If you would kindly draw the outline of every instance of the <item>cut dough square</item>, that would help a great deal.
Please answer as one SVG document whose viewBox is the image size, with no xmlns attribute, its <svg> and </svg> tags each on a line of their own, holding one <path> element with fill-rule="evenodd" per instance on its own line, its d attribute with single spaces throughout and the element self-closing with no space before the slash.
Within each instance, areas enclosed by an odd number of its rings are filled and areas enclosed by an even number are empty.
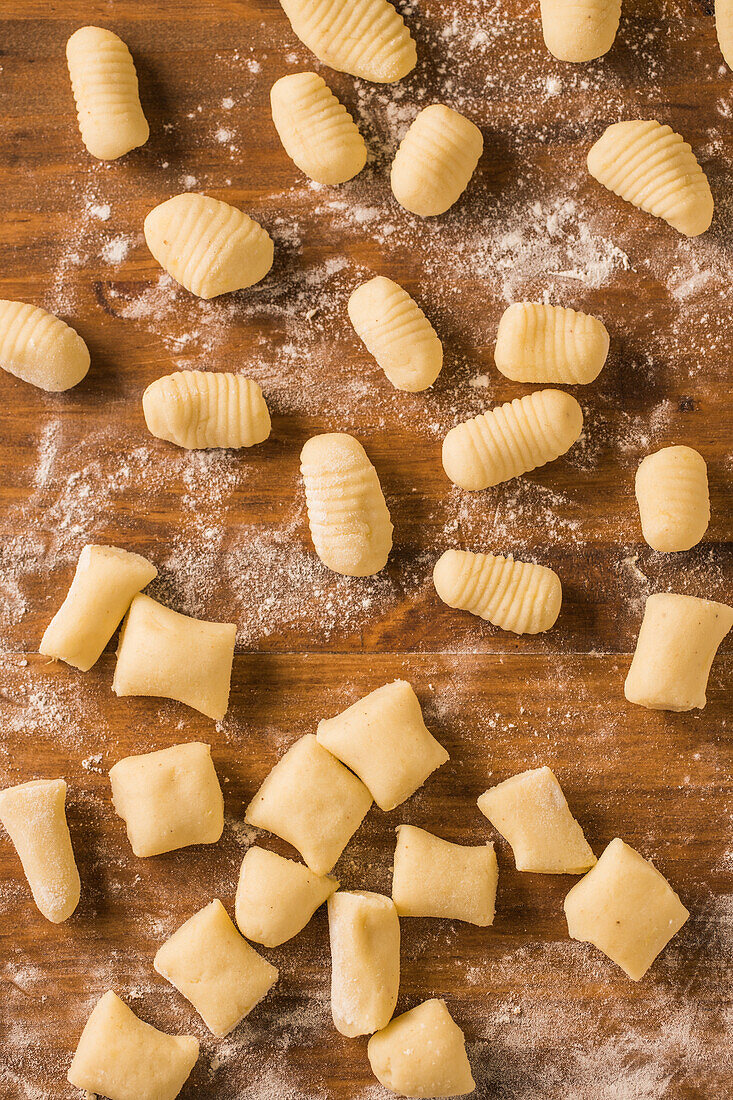
<svg viewBox="0 0 733 1100">
<path fill-rule="evenodd" d="M 571 938 L 592 943 L 623 969 L 635 981 L 641 979 L 661 951 L 688 919 L 689 913 L 663 876 L 653 865 L 620 839 L 616 838 L 610 842 L 591 871 L 571 889 L 563 902 Z"/>
<path fill-rule="evenodd" d="M 312 870 L 321 875 L 327 874 L 335 864 L 371 806 L 371 795 L 363 783 L 317 742 L 315 735 L 305 735 L 297 741 L 274 767 L 247 808 L 245 818 L 248 824 L 270 831 L 295 847 Z"/>
<path fill-rule="evenodd" d="M 134 597 L 120 633 L 113 689 L 118 696 L 154 696 L 177 700 L 216 720 L 222 720 L 227 711 L 236 633 L 236 624 L 207 622 L 178 613 L 139 593 Z"/>
<path fill-rule="evenodd" d="M 360 777 L 380 808 L 388 812 L 410 797 L 425 781 L 431 773 L 449 759 L 449 755 L 426 728 L 418 699 L 410 684 L 402 680 L 397 680 L 375 690 L 333 718 L 320 721 L 317 732 L 317 741 Z"/>
<path fill-rule="evenodd" d="M 339 882 L 331 877 L 317 874 L 304 865 L 257 846 L 252 846 L 245 855 L 241 867 L 235 902 L 235 913 L 237 925 L 246 938 L 270 948 L 279 946 L 299 933 L 307 924 L 315 912 L 338 888 Z"/>
<path fill-rule="evenodd" d="M 408 825 L 398 826 L 394 862 L 392 896 L 400 916 L 434 917 L 458 920 L 484 927 L 493 924 L 498 876 L 498 866 L 492 843 L 471 847 L 448 842 L 422 829 Z"/>
<path fill-rule="evenodd" d="M 125 820 L 129 840 L 136 856 L 149 857 L 191 845 L 215 843 L 220 839 L 223 829 L 223 797 L 207 743 L 191 742 L 155 752 L 122 759 L 109 770 L 115 811 Z"/>
<path fill-rule="evenodd" d="M 373 1072 L 382 1085 L 400 1096 L 434 1098 L 462 1096 L 474 1092 L 475 1084 L 466 1052 L 464 1034 L 452 1018 L 443 1000 L 434 998 L 426 1001 L 392 1020 L 383 1030 L 372 1036 L 368 1044 L 368 1056 Z"/>
<path fill-rule="evenodd" d="M 392 1017 L 398 998 L 400 975 L 400 929 L 397 911 L 392 899 L 377 893 L 362 891 L 338 891 L 329 899 L 328 912 L 332 968 L 331 1003 L 333 1020 L 338 1032 L 349 1037 L 370 1034 L 385 1027 Z"/>
<path fill-rule="evenodd" d="M 545 766 L 518 774 L 485 792 L 478 800 L 479 809 L 512 847 L 517 870 L 553 874 L 583 874 L 596 863 L 596 858 L 586 840 L 581 827 L 572 815 L 559 783 L 550 768 Z"/>
<path fill-rule="evenodd" d="M 175 1036 L 164 1033 L 141 1021 L 112 991 L 107 991 L 97 1003 L 85 1026 L 67 1076 L 70 1083 L 76 1087 L 109 1100 L 175 1100 L 196 1063 L 199 1051 L 199 1041 L 191 1036 Z"/>
<path fill-rule="evenodd" d="M 227 1036 L 264 997 L 277 980 L 279 971 L 256 952 L 239 934 L 221 902 L 217 898 L 183 924 L 173 936 L 161 946 L 154 959 L 154 969 L 174 985 L 194 1006 L 211 1032 L 218 1037 Z"/>
<path fill-rule="evenodd" d="M 126 613 L 134 596 L 157 576 L 157 569 L 143 556 L 115 547 L 100 545 L 87 545 L 81 551 L 72 583 L 64 601 L 45 631 L 39 649 L 41 654 L 60 659 L 82 671 L 87 671 L 95 664 Z"/>
</svg>

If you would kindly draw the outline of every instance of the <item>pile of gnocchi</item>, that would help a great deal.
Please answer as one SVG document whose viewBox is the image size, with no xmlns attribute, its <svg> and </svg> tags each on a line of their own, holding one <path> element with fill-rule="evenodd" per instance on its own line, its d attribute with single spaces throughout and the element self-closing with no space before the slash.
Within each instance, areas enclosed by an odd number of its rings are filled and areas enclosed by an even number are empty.
<svg viewBox="0 0 733 1100">
<path fill-rule="evenodd" d="M 488 926 L 494 921 L 498 868 L 493 845 L 460 846 L 411 825 L 398 825 L 391 895 L 341 890 L 331 871 L 372 806 L 390 813 L 412 796 L 449 757 L 427 728 L 411 684 L 399 679 L 373 691 L 295 742 L 268 775 L 245 811 L 245 822 L 289 842 L 303 863 L 253 845 L 242 862 L 232 919 L 218 898 L 198 910 L 159 948 L 152 966 L 188 999 L 214 1037 L 227 1036 L 278 982 L 278 970 L 250 944 L 272 949 L 299 934 L 320 906 L 327 903 L 332 965 L 331 1003 L 334 1026 L 346 1037 L 368 1036 L 367 1056 L 376 1079 L 400 1097 L 445 1097 L 469 1094 L 475 1088 L 462 1031 L 438 996 L 394 1018 L 400 979 L 400 917 L 435 917 Z M 171 698 L 219 722 L 227 712 L 237 626 L 198 620 L 165 607 L 142 591 L 158 575 L 154 563 L 122 548 L 90 544 L 82 550 L 68 594 L 40 640 L 39 652 L 85 673 L 95 664 L 121 624 L 112 690 L 118 695 Z M 550 767 L 539 767 L 501 782 L 478 798 L 479 809 L 512 848 L 517 871 L 582 876 L 563 902 L 570 937 L 592 943 L 637 982 L 690 915 L 675 892 L 649 861 L 616 837 L 596 859 Z M 582 406 L 558 385 L 590 385 L 604 368 L 610 336 L 599 318 L 554 305 L 517 301 L 500 318 L 494 358 L 505 378 L 544 387 L 454 426 L 443 441 L 442 464 L 449 481 L 476 493 L 548 464 L 571 449 L 583 430 Z M 191 742 L 117 761 L 109 773 L 113 803 L 137 858 L 220 841 L 224 824 L 222 791 L 207 743 Z M 357 438 L 335 431 L 306 440 L 300 458 L 313 549 L 327 568 L 350 577 L 373 576 L 387 565 L 394 529 L 377 471 Z M 146 215 L 143 235 L 154 258 L 186 291 L 205 299 L 253 287 L 273 264 L 274 242 L 258 222 L 227 202 L 189 192 L 168 198 Z M 684 138 L 656 120 L 628 120 L 609 126 L 588 152 L 588 170 L 600 184 L 688 237 L 704 233 L 713 219 L 713 198 L 704 173 Z M 624 691 L 628 701 L 646 708 L 682 711 L 705 707 L 708 675 L 718 647 L 733 624 L 733 607 L 680 594 L 658 593 L 648 597 Z M 72 1085 L 113 1100 L 175 1100 L 199 1057 L 196 1037 L 164 1034 L 141 1020 L 111 989 L 97 1003 L 82 1033 L 68 1073 Z M 266 399 L 256 382 L 236 374 L 190 370 L 158 378 L 141 395 L 144 419 L 151 434 L 180 448 L 252 448 L 266 440 L 272 428 Z M 295 33 L 323 64 L 365 80 L 392 84 L 416 65 L 416 45 L 402 17 L 387 0 L 280 0 Z M 442 602 L 520 635 L 551 630 L 562 607 L 562 580 L 552 569 L 507 557 L 448 548 L 434 565 L 433 583 Z M 145 143 L 149 135 L 132 56 L 113 31 L 89 26 L 72 34 L 66 53 L 82 139 L 91 156 L 110 161 Z M 38 909 L 51 923 L 66 921 L 79 903 L 81 887 L 65 813 L 66 782 L 58 778 L 35 780 L 0 791 L 0 818 L 16 849 Z M 420 110 L 397 150 L 390 172 L 391 193 L 404 209 L 421 218 L 441 216 L 467 191 L 483 150 L 482 133 L 472 121 L 442 103 Z M 354 121 L 319 74 L 305 71 L 277 79 L 270 92 L 272 119 L 285 151 L 305 176 L 327 186 L 355 177 L 367 163 L 367 147 Z M 347 311 L 352 327 L 395 389 L 417 393 L 433 386 L 444 364 L 441 340 L 418 303 L 397 283 L 379 274 L 352 290 Z M 644 457 L 635 484 L 644 539 L 663 554 L 687 551 L 704 539 L 710 517 L 706 462 L 694 448 L 677 444 Z M 18 378 L 51 393 L 67 390 L 85 378 L 91 358 L 82 338 L 60 319 L 31 304 L 0 300 L 0 366 Z M 622 0 L 539 0 L 545 43 L 555 58 L 577 64 L 603 55 L 614 45 Z M 716 11 L 720 50 L 733 67 L 733 0 L 718 0 Z"/>
</svg>

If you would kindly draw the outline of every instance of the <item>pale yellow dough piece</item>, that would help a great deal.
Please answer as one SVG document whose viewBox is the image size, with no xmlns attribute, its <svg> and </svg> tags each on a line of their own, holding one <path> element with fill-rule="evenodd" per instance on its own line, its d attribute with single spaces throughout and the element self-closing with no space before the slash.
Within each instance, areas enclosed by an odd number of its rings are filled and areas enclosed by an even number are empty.
<svg viewBox="0 0 733 1100">
<path fill-rule="evenodd" d="M 596 864 L 569 892 L 564 902 L 569 934 L 574 939 L 590 942 L 621 967 L 633 981 L 641 979 L 662 950 L 688 919 L 689 913 L 665 879 L 655 867 L 620 839 L 616 838 L 609 843 Z"/>
<path fill-rule="evenodd" d="M 551 54 L 560 60 L 570 62 L 586 62 L 606 54 L 613 45 L 619 25 L 621 10 L 621 0 L 540 0 L 543 34 L 546 45 Z"/>
<path fill-rule="evenodd" d="M 371 806 L 371 796 L 363 783 L 319 744 L 314 735 L 305 735 L 296 741 L 270 772 L 246 810 L 245 819 L 248 824 L 272 832 L 294 846 L 300 853 L 308 866 L 319 875 L 326 875 L 335 864 Z"/>
<path fill-rule="evenodd" d="M 149 431 L 155 436 L 187 449 L 251 447 L 268 439 L 271 428 L 270 415 L 260 387 L 255 381 L 234 373 L 219 373 L 192 370 L 178 372 L 159 378 L 147 387 L 142 398 L 144 417 Z"/>
<path fill-rule="evenodd" d="M 589 152 L 587 160 L 589 173 L 602 184 L 628 202 L 667 222 L 682 234 L 691 237 L 704 233 L 711 224 L 714 206 L 709 184 L 688 143 L 668 126 L 653 120 L 635 120 L 616 123 L 608 127 Z"/>
<path fill-rule="evenodd" d="M 228 704 L 236 631 L 236 624 L 207 622 L 180 614 L 139 593 L 134 597 L 120 633 L 113 689 L 118 696 L 155 696 L 177 700 L 218 721 L 225 716 Z"/>
<path fill-rule="evenodd" d="M 402 680 L 397 680 L 375 690 L 333 718 L 320 721 L 317 732 L 317 741 L 360 777 L 380 808 L 385 811 L 391 810 L 411 796 L 426 780 L 431 773 L 449 759 L 449 755 L 425 727 L 419 701 L 410 684 Z"/>
<path fill-rule="evenodd" d="M 705 707 L 707 680 L 717 648 L 733 625 L 733 608 L 725 604 L 680 594 L 658 593 L 648 597 L 635 651 L 624 687 L 626 699 L 649 709 L 681 712 Z"/>
<path fill-rule="evenodd" d="M 559 578 L 553 570 L 537 564 L 516 561 L 511 557 L 448 549 L 434 566 L 433 580 L 436 591 L 441 600 L 451 607 L 467 611 L 489 621 L 494 625 L 517 634 L 536 634 L 550 629 L 556 622 L 562 603 L 562 586 Z"/>
<path fill-rule="evenodd" d="M 16 849 L 36 905 L 41 914 L 52 923 L 62 923 L 73 913 L 80 899 L 80 883 L 65 813 L 66 783 L 63 779 L 32 781 L 0 791 L 0 819 Z"/>
<path fill-rule="evenodd" d="M 93 26 L 85 26 L 76 31 L 67 42 L 66 54 L 82 139 L 89 153 L 99 160 L 113 160 L 144 144 L 149 138 L 149 128 L 140 103 L 137 74 L 129 49 L 119 37 L 109 30 Z"/>
<path fill-rule="evenodd" d="M 645 457 L 637 469 L 635 487 L 644 538 L 653 549 L 662 552 L 677 552 L 689 550 L 700 542 L 704 536 L 710 520 L 710 505 L 706 462 L 698 452 L 688 446 L 669 446 Z"/>
<path fill-rule="evenodd" d="M 335 878 L 318 874 L 299 863 L 257 846 L 252 846 L 246 853 L 242 862 L 235 900 L 235 917 L 240 930 L 246 938 L 270 948 L 276 947 L 296 936 L 307 924 L 318 908 L 338 889 L 339 883 Z"/>
<path fill-rule="evenodd" d="M 492 842 L 472 848 L 449 842 L 421 829 L 407 824 L 397 827 L 397 843 L 394 858 L 392 895 L 399 916 L 432 917 L 459 920 L 483 927 L 493 924 L 498 876 L 498 866 Z"/>
<path fill-rule="evenodd" d="M 195 1037 L 169 1035 L 140 1020 L 119 998 L 113 991 L 108 991 L 98 1001 L 85 1026 L 67 1076 L 70 1083 L 76 1087 L 109 1100 L 176 1100 L 198 1058 L 199 1044 Z"/>
<path fill-rule="evenodd" d="M 331 989 L 331 1007 L 334 1024 L 339 1032 L 348 1037 L 370 1034 L 383 1028 L 389 1023 L 397 1002 L 400 977 L 400 931 L 398 915 L 393 900 L 377 893 L 361 891 L 350 892 L 338 891 L 328 900 L 328 913 L 332 968 Z"/>
<path fill-rule="evenodd" d="M 411 124 L 396 153 L 391 170 L 391 186 L 395 199 L 407 210 L 422 217 L 436 216 L 444 213 L 456 202 L 468 185 L 483 151 L 483 137 L 477 126 L 458 112 L 442 104 L 433 104 L 423 109 Z"/>
<path fill-rule="evenodd" d="M 380 572 L 386 564 L 392 547 L 393 527 L 377 473 L 362 446 L 354 437 L 344 433 L 331 433 L 313 437 L 306 442 L 300 456 L 311 535 L 317 555 L 327 567 L 338 573 L 351 576 L 368 576 Z"/>
<path fill-rule="evenodd" d="M 460 424 L 450 430 L 443 441 L 442 455 L 443 467 L 450 480 L 459 487 L 472 491 L 484 489 L 521 475 L 554 460 L 568 451 L 580 436 L 583 425 L 582 408 L 570 394 L 554 389 L 543 389 L 506 403 Z"/>
<path fill-rule="evenodd" d="M 729 68 L 733 69 L 733 0 L 715 0 L 715 9 L 716 29 L 718 40 L 723 57 Z"/>
<path fill-rule="evenodd" d="M 455 1023 L 442 999 L 431 999 L 392 1020 L 388 1026 L 369 1040 L 367 1051 L 372 1071 L 383 1086 L 401 1097 L 436 1098 L 462 1096 L 473 1092 L 476 1088 L 466 1052 L 464 1034 Z"/>
<path fill-rule="evenodd" d="M 603 323 L 593 316 L 567 308 L 531 302 L 519 302 L 509 306 L 502 316 L 499 324 L 494 355 L 497 368 L 506 377 L 514 381 L 539 384 L 556 383 L 572 385 L 584 385 L 593 381 L 603 368 L 609 349 L 609 335 Z"/>
<path fill-rule="evenodd" d="M 367 157 L 366 145 L 351 115 L 332 92 L 321 76 L 312 72 L 300 72 L 281 77 L 273 86 L 270 93 L 271 110 L 274 124 L 287 155 L 306 176 L 324 185 L 340 184 L 356 176 L 364 167 Z"/>
<path fill-rule="evenodd" d="M 67 390 L 78 384 L 87 374 L 90 364 L 90 356 L 86 344 L 76 331 L 56 316 L 43 309 L 26 303 L 0 299 L 0 367 L 14 376 L 47 392 L 59 392 Z"/>
<path fill-rule="evenodd" d="M 415 67 L 417 57 L 415 44 L 399 12 L 386 0 L 280 0 L 281 5 L 296 35 L 317 58 L 333 69 L 373 82 L 390 83 L 400 80 Z"/>
<path fill-rule="evenodd" d="M 223 832 L 223 796 L 211 757 L 210 746 L 199 742 L 191 742 L 120 760 L 109 770 L 114 807 L 118 815 L 125 821 L 128 837 L 134 853 L 137 857 L 150 857 L 191 845 L 216 843 Z"/>
<path fill-rule="evenodd" d="M 179 283 L 198 297 L 208 299 L 254 285 L 264 278 L 271 268 L 274 255 L 274 244 L 267 232 L 248 215 L 227 203 L 199 193 L 182 193 L 156 206 L 145 218 L 144 231 L 149 250 L 161 266 Z"/>
<path fill-rule="evenodd" d="M 219 899 L 215 899 L 184 923 L 159 949 L 154 958 L 154 969 L 174 985 L 193 1005 L 213 1035 L 221 1038 L 229 1034 L 265 996 L 278 979 L 278 970 L 260 955 L 241 937 Z"/>
<path fill-rule="evenodd" d="M 399 284 L 385 277 L 378 276 L 357 287 L 351 294 L 348 304 L 348 314 L 355 331 L 395 388 L 409 392 L 418 392 L 426 389 L 434 383 L 442 367 L 443 359 L 442 345 L 432 325 L 415 301 Z"/>
<path fill-rule="evenodd" d="M 157 576 L 157 569 L 143 556 L 114 547 L 99 545 L 87 545 L 82 549 L 72 583 L 64 602 L 46 629 L 39 648 L 41 654 L 62 660 L 84 672 L 95 664 L 127 611 L 134 596 Z"/>
<path fill-rule="evenodd" d="M 559 783 L 550 768 L 545 766 L 518 774 L 488 790 L 478 798 L 478 807 L 496 829 L 511 844 L 517 870 L 549 874 L 582 874 L 595 864 L 596 858 L 585 838 L 581 827 L 572 815 Z"/>
</svg>

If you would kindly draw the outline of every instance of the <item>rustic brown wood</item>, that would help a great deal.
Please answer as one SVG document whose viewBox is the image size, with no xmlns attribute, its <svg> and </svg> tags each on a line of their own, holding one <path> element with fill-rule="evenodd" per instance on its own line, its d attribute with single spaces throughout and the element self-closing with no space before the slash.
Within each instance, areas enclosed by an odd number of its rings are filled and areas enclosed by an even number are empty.
<svg viewBox="0 0 733 1100">
<path fill-rule="evenodd" d="M 242 807 L 293 738 L 397 674 L 411 679 L 451 760 L 411 801 L 389 815 L 373 809 L 337 868 L 344 885 L 388 891 L 394 825 L 406 820 L 468 844 L 492 836 L 474 801 L 487 786 L 529 766 L 552 765 L 596 852 L 618 834 L 658 863 L 693 915 L 642 983 L 634 984 L 593 948 L 568 941 L 561 903 L 574 878 L 518 874 L 501 839 L 497 923 L 488 931 L 440 921 L 405 920 L 400 1011 L 431 995 L 443 995 L 467 1035 L 480 1097 L 520 1100 L 706 1100 L 731 1093 L 731 850 L 730 643 L 714 664 L 706 710 L 686 715 L 649 713 L 626 703 L 621 689 L 647 593 L 664 588 L 731 601 L 730 561 L 731 79 L 716 47 L 711 2 L 627 3 L 618 40 L 607 59 L 577 68 L 553 61 L 542 46 L 537 4 L 516 0 L 424 0 L 406 15 L 418 40 L 419 68 L 397 88 L 375 88 L 321 68 L 296 40 L 275 0 L 97 0 L 4 0 L 0 14 L 0 296 L 43 304 L 76 326 L 93 352 L 89 378 L 66 395 L 47 395 L 2 374 L 0 437 L 0 785 L 63 774 L 69 782 L 69 818 L 84 887 L 80 908 L 67 924 L 52 927 L 36 912 L 7 837 L 0 844 L 0 1094 L 5 1098 L 73 1097 L 64 1076 L 79 1033 L 98 995 L 113 986 L 148 1022 L 200 1036 L 203 1054 L 181 1097 L 202 1100 L 378 1099 L 362 1040 L 343 1040 L 329 1022 L 327 927 L 322 911 L 295 941 L 267 954 L 282 969 L 279 986 L 227 1041 L 214 1042 L 190 1007 L 151 967 L 158 944 L 213 895 L 230 907 L 248 833 Z M 152 592 L 181 611 L 240 624 L 231 709 L 219 727 L 181 705 L 112 695 L 113 647 L 87 675 L 36 656 L 40 635 L 67 588 L 80 548 L 92 540 L 147 553 L 161 570 Z M 499 376 L 491 359 L 496 325 L 506 301 L 548 293 L 554 301 L 602 315 L 613 339 L 609 363 L 596 383 L 576 392 L 586 411 L 585 438 L 567 457 L 521 480 L 474 496 L 451 489 L 439 466 L 441 436 L 457 420 L 526 391 Z M 297 470 L 300 446 L 311 433 L 332 429 L 354 430 L 378 467 L 396 526 L 396 548 L 383 578 L 352 582 L 327 573 L 312 555 Z M 277 240 L 275 268 L 259 288 L 207 305 L 163 282 L 140 234 L 146 210 L 186 185 L 226 198 L 257 216 Z M 227 825 L 220 845 L 137 861 L 111 808 L 107 771 L 119 757 L 195 738 L 209 740 L 225 792 Z M 718 212 L 710 233 L 691 243 L 602 190 L 583 170 L 587 148 L 606 123 L 625 117 L 658 117 L 685 134 L 710 176 Z M 273 437 L 247 454 L 187 455 L 147 435 L 139 401 L 146 384 L 180 365 L 242 370 L 261 381 L 273 413 Z M 564 604 L 557 628 L 542 638 L 516 638 L 439 605 L 429 580 L 433 562 L 450 545 L 514 552 L 554 566 L 563 578 Z M 133 50 L 152 137 L 146 146 L 111 166 L 92 162 L 79 141 L 64 59 L 68 34 L 89 21 L 114 28 Z M 391 199 L 386 175 L 394 146 L 416 108 L 438 98 L 461 108 L 483 127 L 487 148 L 474 184 L 451 213 L 427 224 L 407 216 Z M 361 178 L 338 189 L 310 189 L 282 151 L 269 118 L 268 92 L 276 77 L 316 67 L 357 116 L 374 156 Z M 344 313 L 349 290 L 369 272 L 391 275 L 417 295 L 446 343 L 446 366 L 433 392 L 397 394 L 358 344 Z M 658 556 L 642 543 L 633 491 L 633 473 L 642 455 L 670 441 L 696 445 L 709 463 L 713 517 L 705 542 L 687 555 Z"/>
</svg>

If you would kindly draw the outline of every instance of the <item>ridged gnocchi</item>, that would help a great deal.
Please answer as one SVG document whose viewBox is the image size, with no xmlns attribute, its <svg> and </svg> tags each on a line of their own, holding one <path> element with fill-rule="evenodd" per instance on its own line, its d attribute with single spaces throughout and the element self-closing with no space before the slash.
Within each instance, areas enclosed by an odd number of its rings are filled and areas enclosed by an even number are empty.
<svg viewBox="0 0 733 1100">
<path fill-rule="evenodd" d="M 582 408 L 571 395 L 555 389 L 543 389 L 506 403 L 454 427 L 446 435 L 442 450 L 443 467 L 450 480 L 459 487 L 470 490 L 479 490 L 499 484 L 552 461 L 566 452 L 580 436 L 583 424 Z"/>
<path fill-rule="evenodd" d="M 665 221 L 684 235 L 691 237 L 704 233 L 712 222 L 714 204 L 708 181 L 688 143 L 668 126 L 653 120 L 635 120 L 616 123 L 608 127 L 589 152 L 587 162 L 589 172 L 596 180 L 628 202 Z"/>
<path fill-rule="evenodd" d="M 90 364 L 90 355 L 85 343 L 75 330 L 57 317 L 39 307 L 16 301 L 0 300 L 0 367 L 16 377 L 48 392 L 61 392 L 78 384 L 87 374 Z"/>
<path fill-rule="evenodd" d="M 317 555 L 327 567 L 338 573 L 351 576 L 368 576 L 379 572 L 386 564 L 392 545 L 393 527 L 376 471 L 360 443 L 347 433 L 331 433 L 313 437 L 306 442 L 301 453 L 301 472 L 303 477 L 310 530 Z"/>
<path fill-rule="evenodd" d="M 90 154 L 99 160 L 113 160 L 144 144 L 149 138 L 149 128 L 140 102 L 137 76 L 133 60 L 127 45 L 114 32 L 94 26 L 85 26 L 76 31 L 67 42 L 66 54 L 82 139 Z"/>
<path fill-rule="evenodd" d="M 695 450 L 685 446 L 669 446 L 645 457 L 637 469 L 635 487 L 644 538 L 653 549 L 663 552 L 676 552 L 689 550 L 703 539 L 710 520 L 710 508 L 706 460 Z"/>
<path fill-rule="evenodd" d="M 417 393 L 432 385 L 441 371 L 443 360 L 442 344 L 429 320 L 414 300 L 398 283 L 379 275 L 356 288 L 348 300 L 348 314 L 355 331 L 396 389 Z"/>
<path fill-rule="evenodd" d="M 715 0 L 715 9 L 716 29 L 718 40 L 723 57 L 729 68 L 733 69 L 733 0 Z"/>
<path fill-rule="evenodd" d="M 621 0 L 540 0 L 540 6 L 544 41 L 551 54 L 560 60 L 570 62 L 586 62 L 604 55 L 613 45 L 619 25 L 621 10 Z"/>
<path fill-rule="evenodd" d="M 497 368 L 504 376 L 518 382 L 535 383 L 588 384 L 597 377 L 604 365 L 609 349 L 609 335 L 603 323 L 593 316 L 567 308 L 531 302 L 519 302 L 511 305 L 505 310 L 499 324 L 494 355 Z"/>
<path fill-rule="evenodd" d="M 417 60 L 416 46 L 402 17 L 388 0 L 279 0 L 296 36 L 317 58 L 332 68 L 372 82 L 390 83 L 400 80 L 414 68 Z"/>
<path fill-rule="evenodd" d="M 518 634 L 535 634 L 549 630 L 557 620 L 562 603 L 562 586 L 559 578 L 553 570 L 537 564 L 517 561 L 510 557 L 457 550 L 447 550 L 434 566 L 433 580 L 439 598 L 450 607 L 467 611 L 490 622 L 497 627 Z"/>
<path fill-rule="evenodd" d="M 177 195 L 155 207 L 145 218 L 144 233 L 149 250 L 157 261 L 177 282 L 199 297 L 206 299 L 252 286 L 265 277 L 273 264 L 274 244 L 267 232 L 248 215 L 227 203 L 202 194 L 189 192 Z"/>
<path fill-rule="evenodd" d="M 267 439 L 271 429 L 270 415 L 259 385 L 254 381 L 237 374 L 194 371 L 177 372 L 158 379 L 147 387 L 142 397 L 143 411 L 147 427 L 153 435 L 187 449 L 251 447 Z"/>
<path fill-rule="evenodd" d="M 317 73 L 302 72 L 281 77 L 272 87 L 270 97 L 273 122 L 287 155 L 304 174 L 317 182 L 327 185 L 340 184 L 356 176 L 365 166 L 367 155 L 366 145 L 351 115 Z"/>
<path fill-rule="evenodd" d="M 483 138 L 480 130 L 468 119 L 456 111 L 442 104 L 434 104 L 425 108 L 418 114 L 405 135 L 396 153 L 391 170 L 391 188 L 398 203 L 409 211 L 423 217 L 440 215 L 445 212 L 456 202 L 468 185 L 483 151 Z"/>
</svg>

